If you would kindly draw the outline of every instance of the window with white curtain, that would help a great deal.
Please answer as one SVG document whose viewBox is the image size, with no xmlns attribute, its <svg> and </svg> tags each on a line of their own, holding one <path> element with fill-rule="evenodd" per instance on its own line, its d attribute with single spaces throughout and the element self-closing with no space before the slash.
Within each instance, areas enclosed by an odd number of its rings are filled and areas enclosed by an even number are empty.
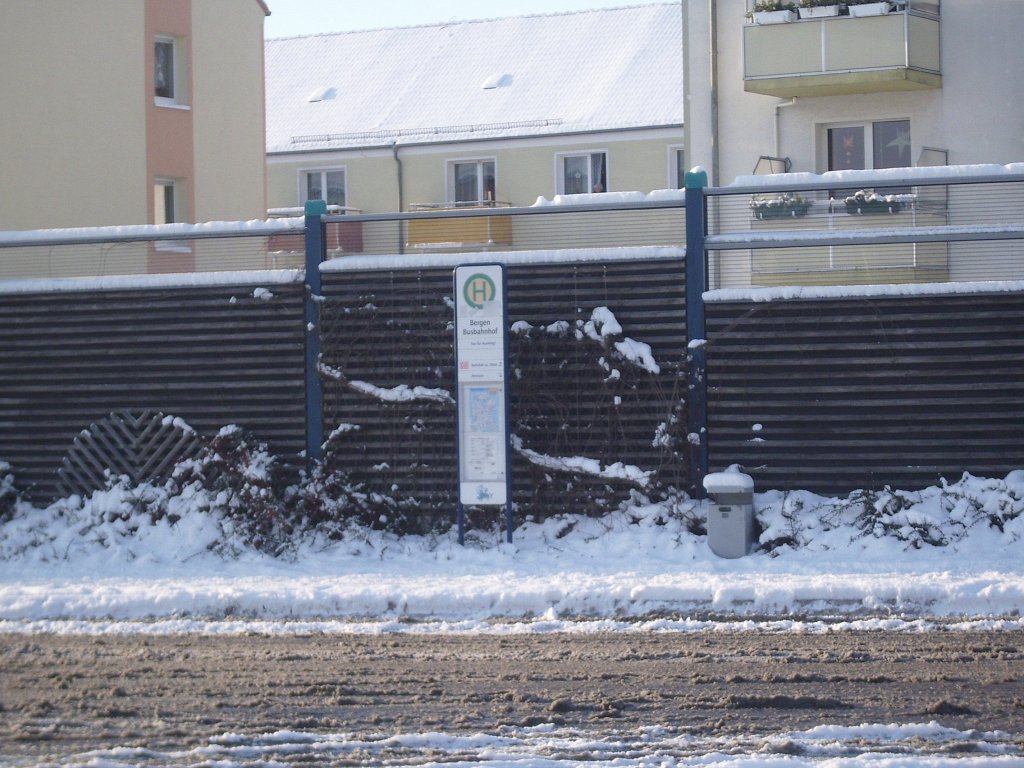
<svg viewBox="0 0 1024 768">
<path fill-rule="evenodd" d="M 303 170 L 299 204 L 303 205 L 308 200 L 323 200 L 329 205 L 343 207 L 347 206 L 346 173 L 344 168 Z"/>
<path fill-rule="evenodd" d="M 558 163 L 559 171 L 557 181 L 557 194 L 578 194 L 604 192 L 608 191 L 607 172 L 607 155 L 605 151 L 584 153 L 567 153 L 558 156 Z"/>
<path fill-rule="evenodd" d="M 448 166 L 448 202 L 458 205 L 491 205 L 495 202 L 496 188 L 495 160 L 490 159 L 449 161 Z"/>
<path fill-rule="evenodd" d="M 154 101 L 159 106 L 183 106 L 187 104 L 187 86 L 188 78 L 185 69 L 185 57 L 182 43 L 178 38 L 167 36 L 156 36 L 154 44 Z"/>
</svg>

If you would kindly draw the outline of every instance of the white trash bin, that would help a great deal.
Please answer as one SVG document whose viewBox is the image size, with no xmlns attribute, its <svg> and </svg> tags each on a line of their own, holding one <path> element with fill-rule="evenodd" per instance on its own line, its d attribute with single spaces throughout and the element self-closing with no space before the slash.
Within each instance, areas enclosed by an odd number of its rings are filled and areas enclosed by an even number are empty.
<svg viewBox="0 0 1024 768">
<path fill-rule="evenodd" d="M 704 488 L 712 497 L 714 502 L 708 508 L 707 524 L 708 544 L 713 553 L 722 558 L 735 559 L 749 554 L 754 544 L 753 478 L 740 471 L 738 465 L 733 465 L 723 472 L 708 474 L 703 481 Z"/>
</svg>

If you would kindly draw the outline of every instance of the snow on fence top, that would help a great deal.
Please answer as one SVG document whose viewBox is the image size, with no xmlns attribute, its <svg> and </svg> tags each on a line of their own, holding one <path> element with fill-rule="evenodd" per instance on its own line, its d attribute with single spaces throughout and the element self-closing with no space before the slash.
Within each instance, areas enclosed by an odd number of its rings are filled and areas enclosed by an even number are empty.
<svg viewBox="0 0 1024 768">
<path fill-rule="evenodd" d="M 272 294 L 259 286 L 266 284 L 280 285 L 303 282 L 304 270 L 262 270 L 254 271 L 182 273 L 125 275 L 61 278 L 0 279 L 0 295 L 95 291 L 232 286 L 257 286 L 253 292 L 253 297 L 263 299 L 272 298 Z"/>
<path fill-rule="evenodd" d="M 556 195 L 550 200 L 543 196 L 538 197 L 531 207 L 541 207 L 598 204 L 639 204 L 655 202 L 672 201 L 683 203 L 686 195 L 684 189 L 664 189 L 645 193 L 637 191 L 609 192 L 562 195 Z"/>
<path fill-rule="evenodd" d="M 343 256 L 324 262 L 321 266 L 321 272 L 361 271 L 384 267 L 391 269 L 453 268 L 460 265 L 474 262 L 512 265 L 667 259 L 679 259 L 685 257 L 685 248 L 673 246 L 636 246 L 628 247 L 565 249 L 543 249 L 523 251 L 491 251 L 484 253 L 425 253 L 360 256 Z"/>
<path fill-rule="evenodd" d="M 784 189 L 790 186 L 819 184 L 823 186 L 838 185 L 850 187 L 861 185 L 868 186 L 905 181 L 918 181 L 923 183 L 941 180 L 960 181 L 966 182 L 983 178 L 1006 176 L 1008 181 L 1024 180 L 1024 162 L 1004 165 L 986 164 L 950 166 L 909 167 L 882 169 L 832 171 L 819 174 L 805 172 L 793 173 L 738 176 L 731 184 L 724 186 L 724 190 L 752 187 Z"/>
<path fill-rule="evenodd" d="M 238 221 L 231 222 L 219 221 L 194 224 L 180 223 L 157 225 L 129 225 L 12 231 L 0 231 L 0 247 L 47 245 L 51 244 L 114 241 L 177 239 L 192 239 L 280 234 L 304 229 L 305 221 L 303 217 L 262 220 Z"/>
<path fill-rule="evenodd" d="M 979 281 L 944 283 L 808 286 L 786 286 L 755 288 L 735 288 L 710 290 L 703 293 L 704 300 L 709 303 L 716 302 L 745 301 L 764 302 L 801 299 L 806 300 L 846 298 L 925 296 L 986 293 L 1024 292 L 1024 281 Z"/>
</svg>

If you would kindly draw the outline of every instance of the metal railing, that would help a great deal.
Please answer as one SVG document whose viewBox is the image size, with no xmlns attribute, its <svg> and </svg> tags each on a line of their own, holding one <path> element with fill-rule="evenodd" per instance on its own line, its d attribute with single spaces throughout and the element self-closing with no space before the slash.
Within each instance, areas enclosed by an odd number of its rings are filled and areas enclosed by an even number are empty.
<svg viewBox="0 0 1024 768">
<path fill-rule="evenodd" d="M 550 251 L 643 246 L 682 246 L 685 234 L 682 194 L 674 192 L 649 194 L 633 193 L 596 195 L 567 196 L 526 207 L 457 207 L 369 214 L 353 208 L 328 207 L 324 217 L 326 257 L 371 256 L 508 251 Z M 179 272 L 239 271 L 273 269 L 302 269 L 305 264 L 305 222 L 300 208 L 271 209 L 267 222 L 250 222 L 90 228 L 0 233 L 0 280 L 20 278 L 53 278 Z"/>
<path fill-rule="evenodd" d="M 300 217 L 262 222 L 215 222 L 204 224 L 181 224 L 0 232 L 0 279 L 100 277 L 118 275 L 219 272 L 240 272 L 292 268 L 295 264 L 281 262 L 280 254 L 297 240 L 301 247 L 305 223 Z"/>
<path fill-rule="evenodd" d="M 789 285 L 856 285 L 1024 280 L 1024 173 L 955 174 L 949 169 L 935 169 L 935 174 L 909 171 L 903 174 L 895 170 L 880 172 L 847 172 L 834 179 L 797 174 L 768 178 L 763 182 L 707 189 L 706 223 L 707 287 L 713 289 Z"/>
</svg>

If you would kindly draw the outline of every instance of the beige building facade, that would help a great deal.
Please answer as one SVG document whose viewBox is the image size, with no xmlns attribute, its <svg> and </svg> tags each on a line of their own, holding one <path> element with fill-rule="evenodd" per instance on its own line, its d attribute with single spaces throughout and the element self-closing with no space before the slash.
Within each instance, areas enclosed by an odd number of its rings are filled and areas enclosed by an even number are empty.
<svg viewBox="0 0 1024 768">
<path fill-rule="evenodd" d="M 0 87 L 5 99 L 4 117 L 0 122 L 0 230 L 194 222 L 263 218 L 266 209 L 263 53 L 263 21 L 269 10 L 260 0 L 91 0 L 85 3 L 56 0 L 9 0 L 0 7 Z"/>
<path fill-rule="evenodd" d="M 540 197 L 550 198 L 567 193 L 560 186 L 565 157 L 601 155 L 607 165 L 603 175 L 610 188 L 601 191 L 645 191 L 681 188 L 682 126 L 676 127 L 600 132 L 584 135 L 556 136 L 383 147 L 360 150 L 294 154 L 271 154 L 268 158 L 268 198 L 279 208 L 301 206 L 307 197 L 306 186 L 309 174 L 342 172 L 346 187 L 345 204 L 354 211 L 373 213 L 455 205 L 454 166 L 489 163 L 493 168 L 493 197 L 480 196 L 479 201 L 515 206 L 531 206 Z"/>
</svg>

